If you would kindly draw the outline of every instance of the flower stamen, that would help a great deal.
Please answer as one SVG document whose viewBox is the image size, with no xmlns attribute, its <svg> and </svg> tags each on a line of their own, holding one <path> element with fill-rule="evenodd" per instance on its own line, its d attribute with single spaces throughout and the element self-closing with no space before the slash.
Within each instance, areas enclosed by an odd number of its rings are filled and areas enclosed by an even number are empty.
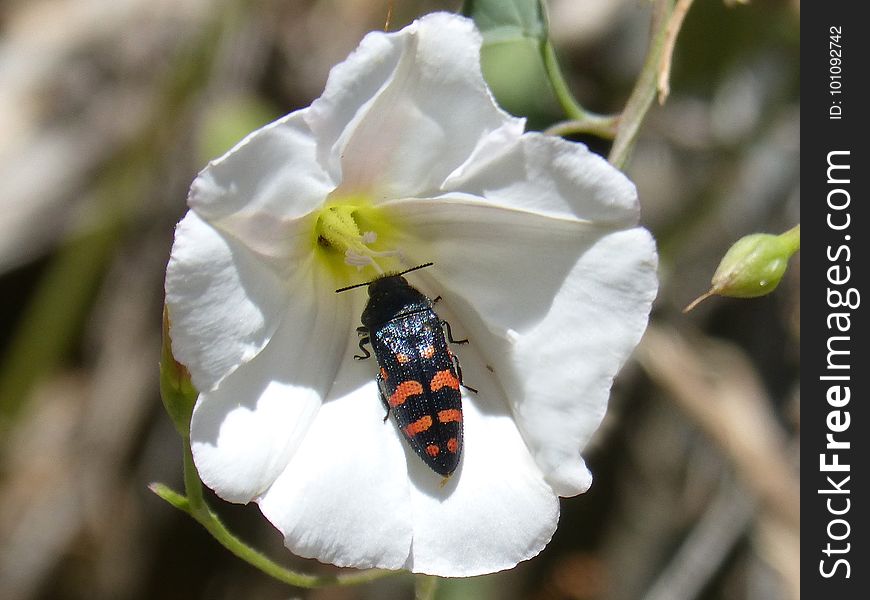
<svg viewBox="0 0 870 600">
<path fill-rule="evenodd" d="M 394 249 L 374 249 L 373 247 L 382 237 L 373 227 L 386 231 L 390 230 L 390 224 L 385 221 L 380 213 L 364 203 L 362 199 L 350 198 L 349 202 L 323 208 L 316 219 L 315 232 L 317 247 L 327 252 L 326 256 L 330 258 L 341 257 L 341 264 L 359 269 L 371 266 L 380 276 L 389 270 L 379 263 L 386 259 L 388 263 L 397 258 L 400 265 L 403 258 L 401 252 Z"/>
</svg>

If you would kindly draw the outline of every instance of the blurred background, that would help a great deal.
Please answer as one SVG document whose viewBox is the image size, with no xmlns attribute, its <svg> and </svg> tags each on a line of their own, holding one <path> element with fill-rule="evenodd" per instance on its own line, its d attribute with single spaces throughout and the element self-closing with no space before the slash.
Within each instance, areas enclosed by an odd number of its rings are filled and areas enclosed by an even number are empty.
<svg viewBox="0 0 870 600">
<path fill-rule="evenodd" d="M 163 411 L 158 392 L 162 286 L 174 225 L 184 213 L 187 188 L 198 170 L 252 129 L 319 96 L 331 66 L 342 60 L 368 30 L 384 28 L 388 0 L 7 0 L 0 4 L 0 594 L 0 600 L 195 598 L 403 599 L 413 597 L 411 578 L 401 575 L 349 589 L 298 590 L 281 585 L 231 556 L 191 519 L 150 494 L 146 485 L 159 480 L 181 490 L 181 442 Z M 758 0 L 747 5 L 708 0 L 693 5 L 678 39 L 669 101 L 651 109 L 627 171 L 639 188 L 643 222 L 659 240 L 662 284 L 649 331 L 615 384 L 609 415 L 586 455 L 596 480 L 588 494 L 562 501 L 561 525 L 543 554 L 507 573 L 444 583 L 437 598 L 565 600 L 795 599 L 799 597 L 799 254 L 776 292 L 757 300 L 710 299 L 685 316 L 680 309 L 705 290 L 723 252 L 742 235 L 758 231 L 779 233 L 799 222 L 799 0 Z M 649 32 L 649 4 L 635 0 L 549 0 L 552 38 L 571 89 L 585 107 L 604 114 L 622 109 L 642 64 Z M 485 55 L 487 75 L 505 107 L 541 129 L 563 118 L 532 61 Z M 323 573 L 332 568 L 291 557 L 256 508 L 229 505 L 209 498 L 233 531 L 284 563 Z M 390 28 L 396 30 L 427 11 L 459 9 L 459 2 L 394 0 Z M 605 156 L 610 144 L 590 137 L 582 140 Z M 510 69 L 511 88 L 501 88 L 505 68 Z"/>
</svg>

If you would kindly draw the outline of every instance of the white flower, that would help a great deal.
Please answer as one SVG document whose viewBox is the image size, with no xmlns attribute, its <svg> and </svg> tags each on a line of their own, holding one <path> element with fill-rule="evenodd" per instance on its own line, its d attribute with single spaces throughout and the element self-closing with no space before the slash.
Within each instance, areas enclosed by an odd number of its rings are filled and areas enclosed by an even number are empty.
<svg viewBox="0 0 870 600">
<path fill-rule="evenodd" d="M 191 187 L 188 213 L 178 226 L 165 281 L 174 352 L 201 392 L 191 423 L 192 449 L 202 481 L 230 502 L 256 501 L 294 553 L 344 566 L 389 568 L 446 576 L 470 576 L 509 568 L 540 553 L 556 529 L 560 497 L 583 493 L 592 479 L 580 454 L 604 415 L 612 379 L 643 333 L 656 287 L 656 253 L 650 235 L 639 226 L 635 188 L 622 174 L 581 145 L 536 133 L 523 133 L 524 123 L 497 108 L 479 72 L 480 36 L 470 19 L 436 12 L 395 33 L 370 33 L 346 61 L 333 69 L 321 99 L 257 131 L 201 172 Z M 373 279 L 379 269 L 396 271 L 430 261 L 435 265 L 406 277 L 429 297 L 442 296 L 436 311 L 470 344 L 457 348 L 466 382 L 480 393 L 463 392 L 464 444 L 460 468 L 445 482 L 412 452 L 384 412 L 375 381 L 376 361 L 356 361 L 358 323 L 367 296 L 364 289 L 335 294 L 336 288 Z"/>
</svg>

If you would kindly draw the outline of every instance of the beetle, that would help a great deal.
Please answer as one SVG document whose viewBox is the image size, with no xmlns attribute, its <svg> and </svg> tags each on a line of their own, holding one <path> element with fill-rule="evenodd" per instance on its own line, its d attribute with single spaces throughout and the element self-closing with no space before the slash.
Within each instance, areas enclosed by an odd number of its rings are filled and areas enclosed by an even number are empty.
<svg viewBox="0 0 870 600">
<path fill-rule="evenodd" d="M 439 318 L 433 307 L 440 297 L 432 300 L 408 283 L 402 275 L 433 265 L 426 263 L 398 273 L 383 275 L 371 281 L 338 289 L 336 293 L 368 285 L 368 300 L 361 317 L 362 326 L 356 329 L 360 336 L 359 347 L 363 354 L 353 356 L 358 360 L 369 359 L 372 353 L 366 346 L 370 345 L 379 366 L 377 381 L 380 397 L 387 411 L 384 421 L 392 414 L 399 430 L 409 445 L 433 471 L 447 478 L 456 470 L 461 456 L 463 437 L 463 419 L 460 386 L 476 393 L 476 389 L 464 385 L 458 359 L 450 350 L 447 342 L 459 344 L 468 343 L 467 339 L 455 340 L 448 322 Z"/>
</svg>

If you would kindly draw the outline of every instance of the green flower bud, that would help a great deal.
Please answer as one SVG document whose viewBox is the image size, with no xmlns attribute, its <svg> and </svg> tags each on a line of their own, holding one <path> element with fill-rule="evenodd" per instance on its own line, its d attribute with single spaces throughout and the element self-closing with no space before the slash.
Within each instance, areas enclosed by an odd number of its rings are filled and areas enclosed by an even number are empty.
<svg viewBox="0 0 870 600">
<path fill-rule="evenodd" d="M 184 437 L 188 437 L 192 412 L 198 393 L 192 384 L 189 373 L 186 367 L 174 359 L 171 348 L 171 341 L 169 333 L 170 325 L 168 313 L 164 307 L 163 322 L 163 334 L 162 351 L 160 365 L 160 390 L 163 403 L 166 410 L 180 434 Z"/>
<path fill-rule="evenodd" d="M 727 251 L 712 278 L 712 288 L 684 309 L 686 313 L 703 300 L 713 295 L 719 295 L 740 298 L 751 298 L 766 295 L 776 288 L 786 270 L 789 258 L 800 248 L 800 225 L 780 235 L 764 234 L 751 234 L 740 239 Z"/>
</svg>

